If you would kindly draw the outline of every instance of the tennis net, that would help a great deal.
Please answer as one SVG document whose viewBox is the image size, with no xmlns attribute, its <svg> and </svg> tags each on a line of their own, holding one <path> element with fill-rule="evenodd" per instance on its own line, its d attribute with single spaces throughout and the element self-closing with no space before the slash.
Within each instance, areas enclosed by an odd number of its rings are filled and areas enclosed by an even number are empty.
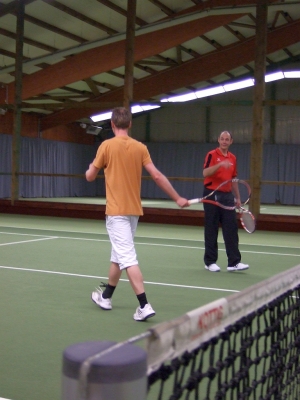
<svg viewBox="0 0 300 400">
<path fill-rule="evenodd" d="M 264 399 L 277 400 L 300 400 L 300 265 L 247 289 L 194 310 L 177 319 L 160 324 L 150 329 L 151 333 L 147 338 L 148 368 L 148 399 L 223 400 L 260 400 Z"/>
<path fill-rule="evenodd" d="M 293 268 L 232 295 L 218 300 L 191 311 L 178 318 L 154 326 L 142 334 L 112 346 L 88 358 L 81 364 L 78 382 L 80 400 L 88 399 L 89 384 L 88 376 L 95 360 L 106 362 L 104 357 L 110 354 L 108 366 L 111 367 L 112 354 L 114 360 L 122 359 L 121 348 L 129 344 L 143 347 L 146 357 L 144 393 L 138 400 L 222 400 L 300 400 L 300 265 Z M 123 386 L 115 400 L 128 400 Z M 129 384 L 141 388 L 133 380 L 129 373 Z M 67 387 L 67 393 L 72 393 L 72 385 Z M 64 399 L 74 399 L 68 395 Z M 148 390 L 145 389 L 148 381 Z"/>
</svg>

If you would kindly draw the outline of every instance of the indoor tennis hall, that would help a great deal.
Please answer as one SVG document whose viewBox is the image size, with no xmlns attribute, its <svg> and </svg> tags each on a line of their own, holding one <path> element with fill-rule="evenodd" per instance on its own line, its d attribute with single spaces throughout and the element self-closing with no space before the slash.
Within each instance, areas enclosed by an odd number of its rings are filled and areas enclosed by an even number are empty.
<svg viewBox="0 0 300 400">
<path fill-rule="evenodd" d="M 225 400 L 300 400 L 300 333 L 299 329 L 300 269 L 300 135 L 300 1 L 288 0 L 0 0 L 0 380 L 0 400 Z M 107 283 L 111 246 L 105 224 L 107 162 L 94 179 L 87 179 L 86 171 L 95 171 L 93 162 L 99 147 L 125 132 L 127 139 L 143 149 L 143 173 L 130 180 L 132 161 L 139 152 L 121 160 L 128 177 L 127 194 L 138 187 L 144 214 L 140 217 L 135 237 L 135 245 L 148 299 L 156 314 L 142 323 L 132 318 L 139 303 L 124 272 L 112 299 L 112 310 L 102 310 L 90 298 L 97 286 Z M 236 190 L 229 205 L 221 204 L 214 195 L 214 210 L 232 210 L 236 213 L 241 260 L 250 269 L 227 271 L 228 260 L 220 225 L 218 233 L 218 274 L 204 268 L 204 229 L 207 212 L 202 203 L 206 188 L 218 191 L 214 173 L 223 166 L 222 182 L 236 189 L 238 182 L 247 188 L 242 202 Z M 152 175 L 147 150 L 155 167 L 162 172 L 189 207 L 181 208 L 154 182 L 162 175 Z M 112 122 L 112 112 L 117 106 L 130 113 L 130 123 L 121 128 Z M 88 353 L 76 351 L 74 359 L 68 359 L 66 349 L 102 344 L 109 348 Z M 129 364 L 138 349 L 144 356 L 137 369 Z M 130 344 L 128 357 L 118 355 Z M 244 216 L 249 216 L 252 227 L 248 229 Z M 101 373 L 96 373 L 100 359 Z"/>
</svg>

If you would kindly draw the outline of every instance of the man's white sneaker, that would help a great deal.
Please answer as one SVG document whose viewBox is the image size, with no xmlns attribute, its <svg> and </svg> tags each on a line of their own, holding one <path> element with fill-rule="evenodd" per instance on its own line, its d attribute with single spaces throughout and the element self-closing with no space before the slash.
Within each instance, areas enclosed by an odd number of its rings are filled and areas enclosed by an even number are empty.
<svg viewBox="0 0 300 400">
<path fill-rule="evenodd" d="M 135 314 L 133 316 L 134 320 L 139 321 L 144 321 L 151 317 L 155 316 L 155 312 L 149 303 L 148 303 L 143 307 L 145 308 L 137 307 Z"/>
<path fill-rule="evenodd" d="M 236 264 L 238 265 L 233 266 L 229 266 L 228 265 L 227 270 L 231 272 L 232 271 L 241 271 L 245 270 L 249 268 L 249 265 L 241 263 Z"/>
<path fill-rule="evenodd" d="M 217 264 L 213 263 L 215 264 L 211 264 L 208 266 L 205 265 L 205 269 L 206 269 L 212 272 L 218 272 L 220 271 L 220 267 Z"/>
<path fill-rule="evenodd" d="M 111 310 L 112 308 L 111 299 L 109 298 L 106 299 L 102 297 L 103 292 L 101 288 L 99 287 L 93 292 L 92 293 L 91 298 L 93 302 L 99 306 L 101 308 L 105 310 Z"/>
</svg>

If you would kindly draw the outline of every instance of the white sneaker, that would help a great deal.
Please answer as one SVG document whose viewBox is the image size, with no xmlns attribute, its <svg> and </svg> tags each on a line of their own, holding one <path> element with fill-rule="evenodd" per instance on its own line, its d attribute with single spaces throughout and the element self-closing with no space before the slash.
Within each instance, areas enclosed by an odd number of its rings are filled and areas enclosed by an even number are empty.
<svg viewBox="0 0 300 400">
<path fill-rule="evenodd" d="M 155 316 L 155 312 L 149 303 L 147 303 L 144 307 L 144 308 L 137 307 L 135 314 L 133 316 L 134 320 L 139 321 L 144 321 L 151 317 Z"/>
<path fill-rule="evenodd" d="M 112 308 L 111 299 L 109 298 L 106 299 L 102 297 L 103 292 L 101 288 L 99 287 L 93 292 L 92 293 L 91 298 L 93 302 L 99 306 L 101 308 L 105 310 L 111 310 Z"/>
<path fill-rule="evenodd" d="M 212 272 L 218 272 L 220 271 L 220 267 L 217 264 L 213 263 L 215 264 L 211 264 L 208 266 L 205 265 L 205 269 L 206 269 Z"/>
<path fill-rule="evenodd" d="M 229 271 L 241 271 L 245 270 L 249 268 L 249 265 L 241 263 L 236 264 L 238 265 L 232 266 L 228 266 L 227 269 Z"/>
</svg>

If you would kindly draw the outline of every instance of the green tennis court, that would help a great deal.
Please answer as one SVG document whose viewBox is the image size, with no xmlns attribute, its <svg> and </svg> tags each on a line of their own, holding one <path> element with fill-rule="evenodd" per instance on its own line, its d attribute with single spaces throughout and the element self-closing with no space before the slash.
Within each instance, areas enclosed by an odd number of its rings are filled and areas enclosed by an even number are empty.
<svg viewBox="0 0 300 400">
<path fill-rule="evenodd" d="M 220 256 L 218 262 L 222 271 L 216 274 L 206 271 L 203 266 L 203 227 L 150 224 L 139 224 L 136 237 L 136 246 L 140 265 L 145 279 L 147 296 L 157 314 L 154 318 L 144 323 L 135 322 L 132 316 L 138 304 L 124 273 L 113 298 L 113 309 L 110 313 L 99 309 L 90 299 L 91 291 L 102 281 L 106 282 L 109 262 L 110 246 L 103 221 L 0 214 L 0 236 L 1 258 L 0 265 L 1 337 L 0 398 L 12 400 L 52 400 L 60 398 L 62 352 L 69 344 L 93 340 L 105 340 L 122 341 L 143 332 L 151 326 L 179 316 L 193 309 L 217 299 L 232 294 L 300 263 L 299 234 L 259 231 L 251 235 L 240 229 L 240 247 L 243 261 L 250 264 L 250 270 L 238 273 L 226 272 L 226 259 L 220 231 Z"/>
</svg>

